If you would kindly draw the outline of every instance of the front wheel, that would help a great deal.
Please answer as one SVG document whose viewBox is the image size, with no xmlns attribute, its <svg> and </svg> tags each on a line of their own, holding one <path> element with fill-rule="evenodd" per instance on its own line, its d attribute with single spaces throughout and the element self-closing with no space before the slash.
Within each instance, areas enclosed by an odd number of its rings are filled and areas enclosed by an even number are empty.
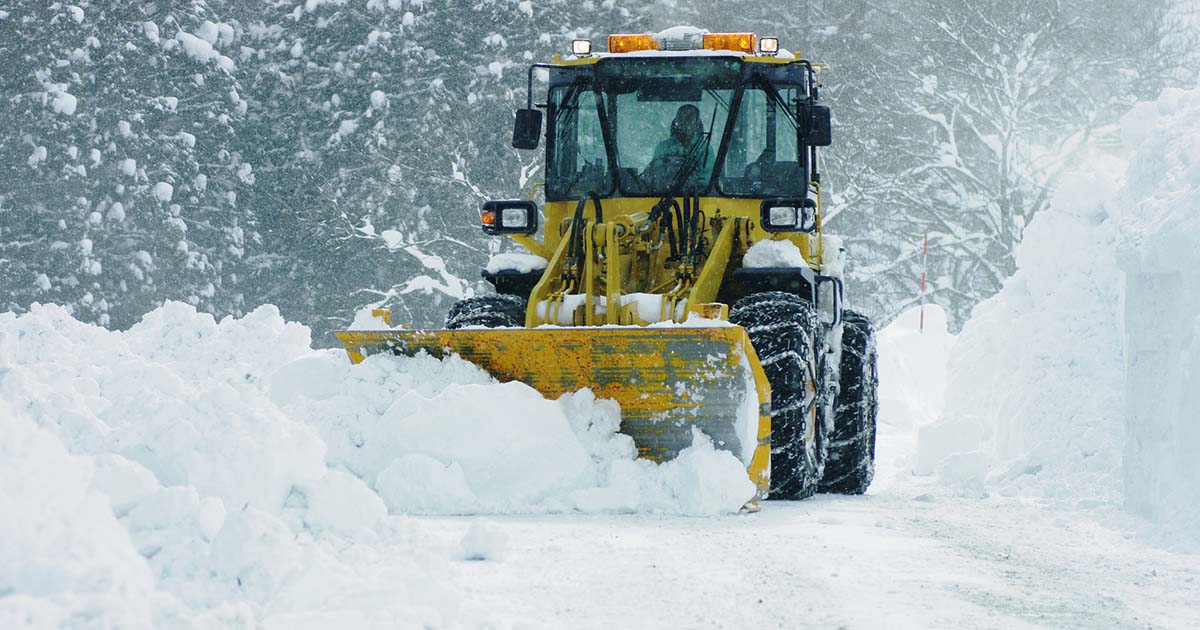
<svg viewBox="0 0 1200 630">
<path fill-rule="evenodd" d="M 824 352 L 823 327 L 811 304 L 798 296 L 781 292 L 765 292 L 747 296 L 736 303 L 730 313 L 730 321 L 745 328 L 771 386 L 771 478 L 769 498 L 791 500 L 807 498 L 815 493 L 824 468 L 827 424 L 822 416 L 825 406 L 822 402 L 823 376 L 822 357 Z"/>
<path fill-rule="evenodd" d="M 504 294 L 497 294 L 464 299 L 453 305 L 448 313 L 445 325 L 447 329 L 458 329 L 470 327 L 496 328 L 501 327 L 523 327 L 525 320 L 526 300 L 519 296 Z"/>
</svg>

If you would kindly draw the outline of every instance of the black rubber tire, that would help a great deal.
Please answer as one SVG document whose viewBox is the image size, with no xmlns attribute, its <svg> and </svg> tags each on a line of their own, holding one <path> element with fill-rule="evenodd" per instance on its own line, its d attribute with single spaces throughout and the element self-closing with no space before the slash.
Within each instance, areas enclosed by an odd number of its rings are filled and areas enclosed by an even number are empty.
<svg viewBox="0 0 1200 630">
<path fill-rule="evenodd" d="M 488 328 L 509 327 L 524 327 L 527 301 L 518 295 L 498 294 L 470 298 L 462 300 L 453 305 L 447 315 L 445 325 L 447 329 L 459 329 L 469 327 L 484 327 Z"/>
<path fill-rule="evenodd" d="M 828 459 L 820 485 L 820 492 L 855 495 L 865 493 L 873 479 L 878 409 L 877 349 L 873 325 L 864 315 L 846 309 L 843 313 L 842 346 L 840 364 L 840 390 L 836 399 L 834 427 L 830 437 Z"/>
<path fill-rule="evenodd" d="M 824 328 L 811 304 L 799 296 L 781 292 L 764 292 L 750 295 L 738 301 L 731 310 L 730 321 L 746 329 L 771 387 L 771 460 L 770 499 L 795 500 L 812 496 L 817 490 L 824 465 L 828 423 L 822 416 L 824 408 L 823 383 Z"/>
</svg>

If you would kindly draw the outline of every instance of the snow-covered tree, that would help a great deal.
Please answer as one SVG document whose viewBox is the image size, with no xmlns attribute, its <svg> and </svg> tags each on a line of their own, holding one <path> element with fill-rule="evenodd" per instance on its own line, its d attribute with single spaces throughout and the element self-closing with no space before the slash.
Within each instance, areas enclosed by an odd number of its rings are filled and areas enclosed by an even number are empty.
<svg viewBox="0 0 1200 630">
<path fill-rule="evenodd" d="M 572 36 L 615 29 L 632 14 L 609 3 L 582 9 L 566 2 L 368 0 L 364 2 L 314 2 L 231 8 L 244 30 L 240 78 L 248 93 L 249 111 L 240 133 L 242 155 L 254 157 L 256 181 L 250 196 L 261 220 L 266 247 L 251 262 L 256 270 L 252 284 L 255 298 L 280 304 L 288 316 L 311 323 L 320 333 L 344 324 L 357 308 L 370 304 L 394 307 L 398 318 L 419 325 L 439 325 L 450 302 L 483 288 L 478 273 L 494 243 L 480 232 L 477 212 L 483 200 L 525 194 L 541 163 L 536 153 L 519 153 L 509 146 L 513 111 L 524 103 L 527 65 L 568 49 Z M 572 28 L 572 23 L 588 23 L 596 31 Z"/>
<path fill-rule="evenodd" d="M 1181 60 L 1160 57 L 1152 53 L 1164 40 L 1146 42 L 1144 34 L 1171 32 L 1166 2 L 1062 3 L 1053 1 L 921 0 L 889 15 L 908 35 L 881 49 L 883 74 L 872 77 L 873 85 L 864 104 L 889 125 L 886 135 L 872 139 L 880 150 L 852 193 L 854 206 L 867 210 L 849 224 L 863 228 L 852 243 L 869 273 L 856 276 L 858 291 L 879 300 L 874 308 L 886 315 L 897 313 L 919 300 L 920 248 L 925 233 L 930 237 L 930 298 L 949 308 L 956 326 L 967 320 L 974 303 L 995 293 L 1015 269 L 1013 255 L 1028 221 L 1048 204 L 1059 175 L 1072 164 L 1080 147 L 1114 121 L 1138 91 L 1157 90 Z M 1127 18 L 1134 14 L 1160 23 L 1130 30 Z M 1159 66 L 1141 63 L 1157 58 Z"/>
<path fill-rule="evenodd" d="M 0 174 L 0 294 L 5 296 L 0 308 L 20 310 L 35 301 L 66 303 L 80 318 L 118 326 L 128 325 L 165 298 L 185 300 L 216 313 L 239 313 L 243 301 L 235 265 L 254 233 L 237 206 L 237 189 L 253 175 L 229 148 L 243 104 L 232 76 L 234 63 L 219 50 L 232 39 L 230 27 L 209 20 L 204 1 L 178 2 L 171 11 L 152 11 L 152 5 L 115 5 L 106 2 L 50 3 L 22 0 L 6 9 L 0 27 L 0 82 L 7 86 L 0 117 Z"/>
</svg>

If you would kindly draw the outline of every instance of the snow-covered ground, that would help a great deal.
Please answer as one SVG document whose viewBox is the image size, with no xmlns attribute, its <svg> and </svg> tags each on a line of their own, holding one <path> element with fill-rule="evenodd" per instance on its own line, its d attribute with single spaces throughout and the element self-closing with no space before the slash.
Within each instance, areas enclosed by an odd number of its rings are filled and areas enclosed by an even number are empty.
<svg viewBox="0 0 1200 630">
<path fill-rule="evenodd" d="M 1139 521 L 1107 504 L 1070 507 L 959 488 L 913 474 L 917 428 L 939 416 L 946 354 L 953 343 L 935 306 L 927 314 L 928 331 L 918 333 L 912 313 L 881 333 L 883 399 L 878 478 L 867 497 L 822 497 L 802 503 L 767 503 L 758 514 L 734 514 L 748 490 L 736 459 L 699 441 L 686 458 L 665 467 L 636 461 L 615 429 L 608 406 L 584 394 L 548 402 L 518 386 L 497 384 L 461 361 L 374 361 L 352 368 L 341 354 L 309 349 L 308 332 L 267 309 L 219 323 L 175 303 L 152 313 L 130 332 L 114 333 L 76 322 L 56 307 L 40 307 L 27 316 L 0 315 L 0 615 L 0 628 L 784 627 L 1175 627 L 1200 625 L 1200 558 L 1151 546 L 1133 534 Z M 470 432 L 461 425 L 470 418 L 483 424 Z"/>
<path fill-rule="evenodd" d="M 214 320 L 181 303 L 167 304 L 122 333 L 82 324 L 56 306 L 37 306 L 26 315 L 0 314 L 0 629 L 235 629 L 736 627 L 959 628 L 1200 628 L 1200 558 L 1197 554 L 1200 338 L 1200 287 L 1195 244 L 1200 242 L 1200 92 L 1169 92 L 1124 119 L 1123 140 L 1135 153 L 1130 167 L 1099 155 L 1061 181 L 1053 206 L 1028 225 L 1015 276 L 953 338 L 938 307 L 928 307 L 923 333 L 911 311 L 880 333 L 881 411 L 876 482 L 864 497 L 822 497 L 799 503 L 767 502 L 758 514 L 737 513 L 754 491 L 738 459 L 701 436 L 675 461 L 659 465 L 637 459 L 613 405 L 584 391 L 548 401 L 521 383 L 499 383 L 460 359 L 374 357 L 353 367 L 341 352 L 312 349 L 309 331 L 265 306 L 240 319 Z"/>
<path fill-rule="evenodd" d="M 804 502 L 768 502 L 760 513 L 719 518 L 666 518 L 642 515 L 491 516 L 491 526 L 506 535 L 505 556 L 499 562 L 451 563 L 450 574 L 462 589 L 462 618 L 468 626 L 507 628 L 836 628 L 1200 628 L 1200 556 L 1166 550 L 1134 534 L 1145 523 L 1107 503 L 1084 507 L 964 489 L 939 478 L 912 475 L 919 426 L 940 416 L 946 355 L 955 340 L 945 332 L 945 315 L 935 307 L 926 311 L 926 332 L 918 332 L 915 310 L 881 333 L 881 416 L 878 475 L 866 497 L 820 497 Z M 450 556 L 474 519 L 467 517 L 425 518 L 422 541 Z"/>
</svg>

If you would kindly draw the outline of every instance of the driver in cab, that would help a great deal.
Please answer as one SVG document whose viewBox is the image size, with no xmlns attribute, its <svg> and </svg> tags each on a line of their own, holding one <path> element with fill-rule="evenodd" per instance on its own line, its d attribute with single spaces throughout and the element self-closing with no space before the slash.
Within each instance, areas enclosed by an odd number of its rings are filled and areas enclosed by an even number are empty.
<svg viewBox="0 0 1200 630">
<path fill-rule="evenodd" d="M 670 127 L 670 137 L 658 143 L 655 147 L 653 157 L 646 170 L 646 174 L 661 185 L 670 185 L 690 155 L 693 160 L 700 159 L 698 163 L 691 167 L 693 171 L 689 179 L 693 180 L 706 178 L 712 167 L 712 148 L 705 146 L 705 137 L 698 107 L 691 104 L 685 104 L 679 107 Z M 703 150 L 703 156 L 698 155 Z"/>
</svg>

